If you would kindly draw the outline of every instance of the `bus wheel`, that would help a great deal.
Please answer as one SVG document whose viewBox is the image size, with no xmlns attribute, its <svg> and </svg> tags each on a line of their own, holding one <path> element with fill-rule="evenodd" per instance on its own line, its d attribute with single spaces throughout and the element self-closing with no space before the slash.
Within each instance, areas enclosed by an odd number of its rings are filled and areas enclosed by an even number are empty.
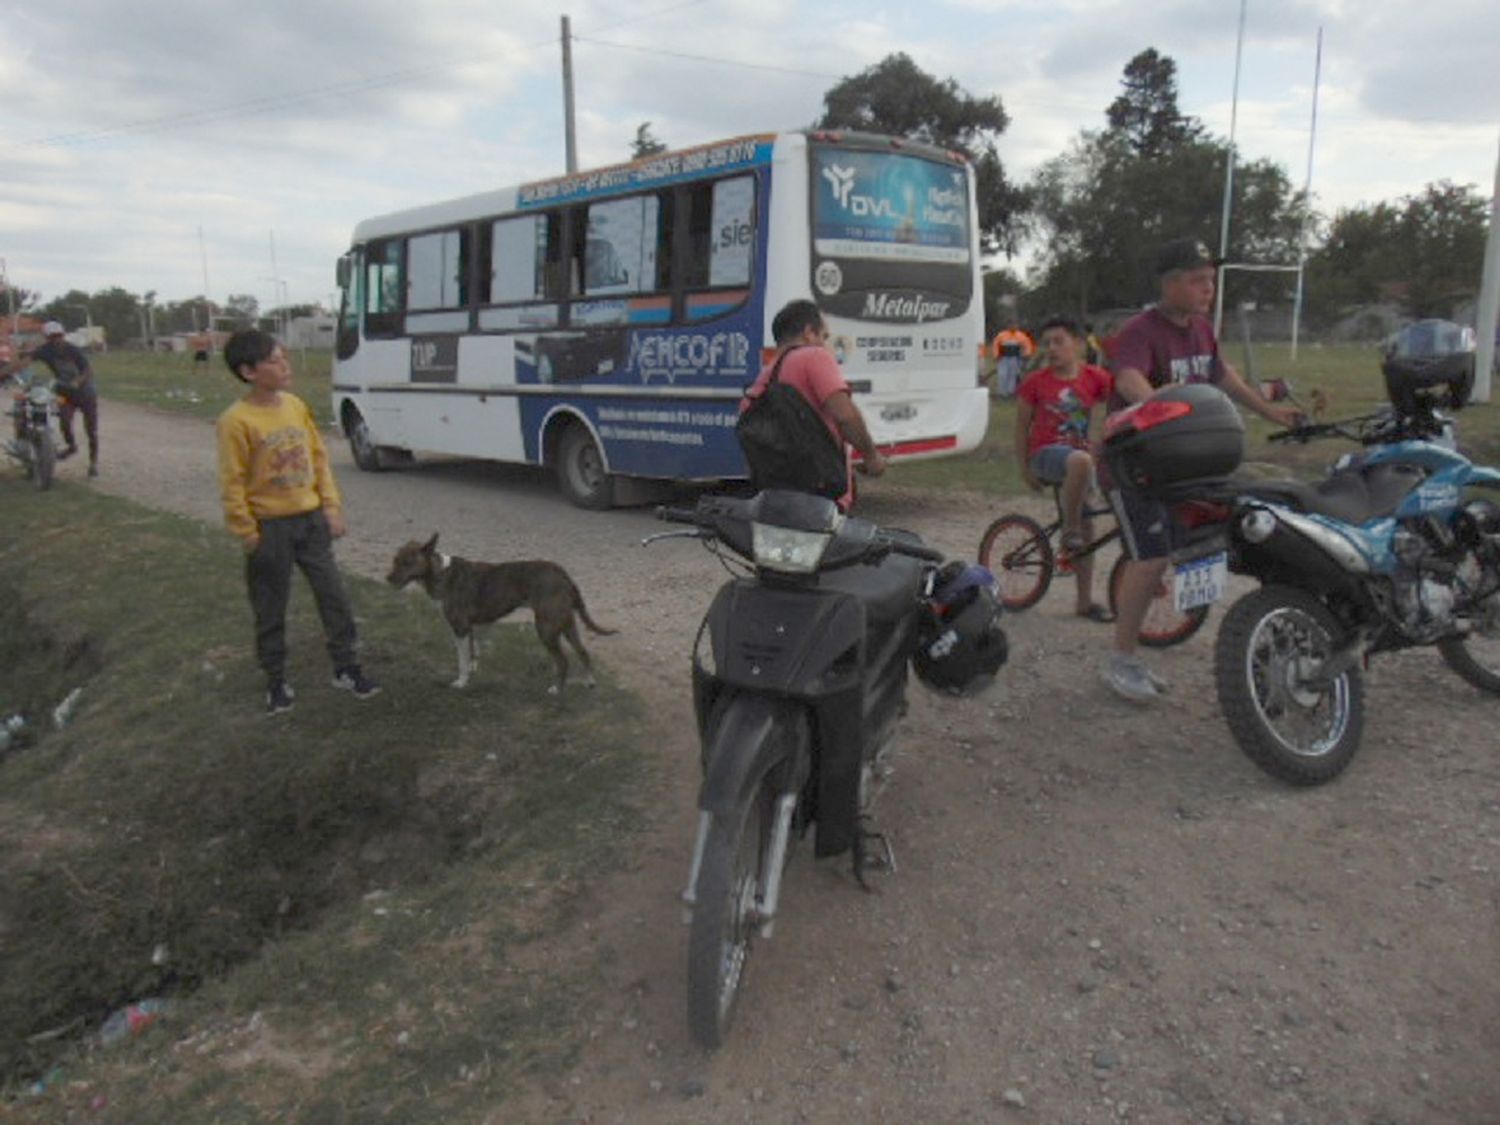
<svg viewBox="0 0 1500 1125">
<path fill-rule="evenodd" d="M 614 504 L 614 479 L 606 470 L 603 456 L 591 433 L 584 425 L 575 423 L 565 428 L 558 442 L 555 467 L 560 489 L 570 502 L 581 508 L 595 510 L 607 509 Z"/>
<path fill-rule="evenodd" d="M 406 450 L 375 445 L 366 422 L 358 410 L 351 407 L 345 413 L 345 428 L 354 462 L 362 471 L 377 472 L 412 461 L 411 454 Z"/>
</svg>

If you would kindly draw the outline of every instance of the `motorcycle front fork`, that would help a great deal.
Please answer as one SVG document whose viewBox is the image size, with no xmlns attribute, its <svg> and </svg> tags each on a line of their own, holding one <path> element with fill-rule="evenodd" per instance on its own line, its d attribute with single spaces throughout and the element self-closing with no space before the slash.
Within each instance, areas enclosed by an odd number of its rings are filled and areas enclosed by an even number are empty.
<svg viewBox="0 0 1500 1125">
<path fill-rule="evenodd" d="M 791 823 L 797 800 L 797 793 L 786 793 L 777 798 L 771 834 L 765 845 L 765 852 L 761 870 L 764 874 L 755 905 L 756 919 L 761 937 L 768 940 L 773 934 L 781 884 L 789 844 Z M 691 924 L 697 897 L 697 885 L 713 813 L 701 811 L 687 887 L 682 894 L 684 924 Z"/>
</svg>

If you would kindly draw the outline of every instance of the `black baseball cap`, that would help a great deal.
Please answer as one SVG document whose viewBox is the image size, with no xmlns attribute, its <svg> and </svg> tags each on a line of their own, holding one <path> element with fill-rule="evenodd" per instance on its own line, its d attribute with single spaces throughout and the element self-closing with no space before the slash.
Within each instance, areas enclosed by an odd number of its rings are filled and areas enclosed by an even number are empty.
<svg viewBox="0 0 1500 1125">
<path fill-rule="evenodd" d="M 1174 240 L 1163 245 L 1158 252 L 1156 262 L 1156 271 L 1159 276 L 1178 270 L 1194 269 L 1203 266 L 1217 267 L 1222 263 L 1222 259 L 1215 257 L 1201 240 L 1188 238 Z"/>
</svg>

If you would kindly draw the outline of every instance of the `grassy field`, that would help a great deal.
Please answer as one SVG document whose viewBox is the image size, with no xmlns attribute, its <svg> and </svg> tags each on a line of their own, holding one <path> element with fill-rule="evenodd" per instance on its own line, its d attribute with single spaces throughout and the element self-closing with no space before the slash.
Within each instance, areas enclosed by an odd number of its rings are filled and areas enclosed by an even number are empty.
<svg viewBox="0 0 1500 1125">
<path fill-rule="evenodd" d="M 1285 378 L 1303 398 L 1314 389 L 1322 389 L 1330 399 L 1329 417 L 1342 417 L 1367 412 L 1385 401 L 1378 356 L 1373 345 L 1304 345 L 1294 363 L 1287 344 L 1259 345 L 1250 356 L 1243 347 L 1230 344 L 1224 353 L 1241 372 L 1258 380 Z M 242 392 L 217 356 L 208 373 L 192 371 L 191 356 L 112 353 L 96 358 L 101 392 L 106 396 L 212 418 Z M 962 457 L 898 465 L 889 473 L 892 482 L 911 486 L 975 491 L 1000 497 L 1025 491 L 1014 458 L 1014 402 L 991 402 L 989 427 L 980 448 Z M 1302 476 L 1317 476 L 1349 446 L 1328 440 L 1303 446 L 1267 446 L 1263 437 L 1274 428 L 1259 418 L 1247 415 L 1249 459 L 1280 465 Z M 1486 464 L 1500 464 L 1500 404 L 1471 405 L 1457 417 L 1461 443 L 1470 456 Z M 330 352 L 293 352 L 294 388 L 325 424 L 330 422 Z"/>
<path fill-rule="evenodd" d="M 1294 363 L 1288 344 L 1257 345 L 1251 361 L 1242 346 L 1228 345 L 1224 355 L 1245 375 L 1259 380 L 1285 378 L 1304 400 L 1313 389 L 1321 389 L 1330 398 L 1329 419 L 1368 412 L 1386 401 L 1377 352 L 1372 345 L 1302 346 Z M 893 482 L 919 487 L 974 490 L 997 496 L 1012 495 L 1026 490 L 1017 469 L 1014 447 L 1015 408 L 1013 401 L 992 402 L 989 427 L 982 445 L 970 454 L 956 458 L 899 465 L 888 474 Z M 1247 458 L 1279 465 L 1301 476 L 1316 476 L 1351 446 L 1338 440 L 1321 441 L 1302 446 L 1268 445 L 1263 438 L 1275 427 L 1247 413 Z M 1493 403 L 1467 407 L 1457 418 L 1461 445 L 1470 456 L 1486 464 L 1500 464 L 1500 407 Z"/>
<path fill-rule="evenodd" d="M 238 554 L 219 531 L 63 484 L 42 495 L 8 472 L 0 476 L 6 530 L 0 557 L 0 716 L 24 715 L 23 738 L 0 753 L 0 1116 L 13 1120 L 209 1121 L 479 1119 L 503 1103 L 522 1075 L 568 1065 L 587 1021 L 580 1007 L 599 967 L 591 951 L 569 960 L 550 945 L 589 882 L 616 866 L 635 827 L 648 761 L 638 703 L 610 683 L 549 698 L 550 662 L 524 625 L 490 629 L 487 658 L 507 669 L 477 690 L 450 692 L 452 645 L 428 604 L 363 579 L 350 580 L 368 669 L 385 683 L 384 693 L 364 703 L 332 689 L 312 600 L 299 582 L 290 619 L 291 679 L 300 692 L 290 715 L 265 717 Z M 161 1025 L 104 1050 L 96 1034 L 109 1011 L 146 996 L 171 999 Z M 52 710 L 78 688 L 72 720 L 57 730 Z"/>
<path fill-rule="evenodd" d="M 244 393 L 244 386 L 228 371 L 220 354 L 214 354 L 206 370 L 200 366 L 195 370 L 191 354 L 163 354 L 117 351 L 91 357 L 102 396 L 212 419 Z M 307 402 L 320 422 L 331 423 L 330 392 L 331 352 L 324 350 L 295 350 L 289 353 L 293 368 L 293 391 Z"/>
</svg>

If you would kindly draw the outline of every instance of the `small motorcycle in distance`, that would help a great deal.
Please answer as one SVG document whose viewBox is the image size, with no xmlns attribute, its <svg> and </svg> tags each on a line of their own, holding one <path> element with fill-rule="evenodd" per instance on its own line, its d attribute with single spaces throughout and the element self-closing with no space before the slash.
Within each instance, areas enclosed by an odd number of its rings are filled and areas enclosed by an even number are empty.
<svg viewBox="0 0 1500 1125">
<path fill-rule="evenodd" d="M 57 396 L 51 387 L 29 368 L 11 377 L 16 386 L 12 395 L 13 437 L 6 442 L 5 453 L 20 463 L 26 476 L 42 491 L 51 487 L 57 458 L 53 424 L 58 412 Z"/>
<path fill-rule="evenodd" d="M 693 691 L 702 762 L 698 831 L 683 899 L 690 929 L 687 983 L 688 1018 L 694 1039 L 708 1050 L 722 1045 L 732 1020 L 755 935 L 771 937 L 791 835 L 814 831 L 817 857 L 851 852 L 858 881 L 872 865 L 895 867 L 888 842 L 865 825 L 898 721 L 904 713 L 908 662 L 929 687 L 956 694 L 970 693 L 991 682 L 1008 653 L 992 576 L 981 568 L 949 563 L 915 536 L 842 515 L 831 501 L 800 492 L 768 490 L 750 499 L 704 496 L 694 509 L 660 509 L 660 517 L 693 527 L 646 538 L 698 538 L 727 564 L 737 555 L 745 572 L 722 586 L 701 623 L 693 651 Z"/>
</svg>

